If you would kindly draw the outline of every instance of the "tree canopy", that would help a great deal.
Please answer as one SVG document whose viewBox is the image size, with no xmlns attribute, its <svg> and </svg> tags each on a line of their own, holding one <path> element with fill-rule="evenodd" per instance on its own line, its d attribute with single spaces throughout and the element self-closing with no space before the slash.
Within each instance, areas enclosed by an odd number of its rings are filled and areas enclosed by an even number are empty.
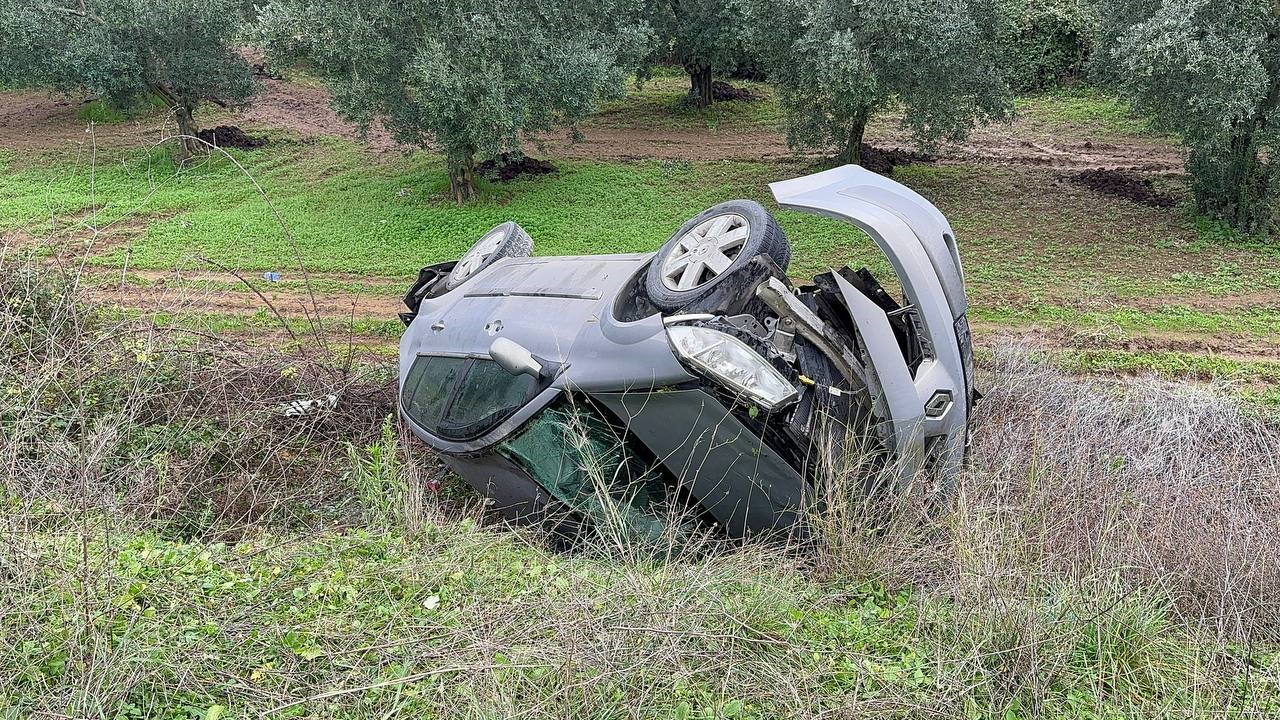
<svg viewBox="0 0 1280 720">
<path fill-rule="evenodd" d="M 277 0 L 261 12 L 269 56 L 277 63 L 304 55 L 329 82 L 339 114 L 366 129 L 378 120 L 403 144 L 443 149 L 455 199 L 462 203 L 474 194 L 473 171 L 476 158 L 520 150 L 526 136 L 568 126 L 593 111 L 602 97 L 621 93 L 627 68 L 634 67 L 647 47 L 648 34 L 639 4 L 624 0 L 443 0 L 439 2 L 391 3 L 380 0 L 351 0 L 343 3 Z"/>
<path fill-rule="evenodd" d="M 899 103 L 903 112 L 902 123 L 925 148 L 941 140 L 961 140 L 975 124 L 1010 117 L 1012 105 L 996 40 L 996 28 L 1007 18 L 992 0 L 754 0 L 753 15 L 760 37 L 768 37 L 766 62 L 786 115 L 788 142 L 796 149 L 835 150 L 843 162 L 858 162 L 865 127 L 873 115 L 893 103 Z"/>
<path fill-rule="evenodd" d="M 243 4 L 240 0 L 80 0 L 76 2 L 52 0 L 0 0 L 0 82 L 11 85 L 49 87 L 62 92 L 95 94 L 109 106 L 124 110 L 155 94 L 173 110 L 182 137 L 181 152 L 183 158 L 198 148 L 193 114 L 202 102 L 211 100 L 227 106 L 243 105 L 254 94 L 251 67 L 233 46 L 241 28 Z"/>
<path fill-rule="evenodd" d="M 755 53 L 751 38 L 754 29 L 751 23 L 747 0 L 650 0 L 650 21 L 657 34 L 654 56 L 658 61 L 673 56 L 689 74 L 691 82 L 690 96 L 697 105 L 706 106 L 712 104 L 712 84 L 715 72 L 733 69 Z"/>
<path fill-rule="evenodd" d="M 1244 232 L 1269 232 L 1273 219 L 1271 207 L 1277 193 L 1275 162 L 1260 149 L 1277 147 L 1277 107 L 1280 102 L 1280 12 L 1273 0 L 1102 0 L 1103 25 L 1099 74 L 1127 93 L 1139 110 L 1150 114 L 1159 128 L 1179 134 L 1191 150 L 1188 165 L 1192 189 L 1199 211 L 1225 220 Z"/>
</svg>

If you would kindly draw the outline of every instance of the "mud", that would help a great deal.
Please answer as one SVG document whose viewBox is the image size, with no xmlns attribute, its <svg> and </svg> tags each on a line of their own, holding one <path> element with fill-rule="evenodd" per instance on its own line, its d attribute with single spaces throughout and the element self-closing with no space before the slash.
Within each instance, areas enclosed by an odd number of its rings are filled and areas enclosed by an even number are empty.
<svg viewBox="0 0 1280 720">
<path fill-rule="evenodd" d="M 255 137 L 251 136 L 237 126 L 227 125 L 217 125 L 219 126 L 198 131 L 197 136 L 201 141 L 220 148 L 233 148 L 245 150 L 254 150 L 264 147 L 269 143 L 265 137 Z"/>
<path fill-rule="evenodd" d="M 1110 169 L 1091 169 L 1066 177 L 1069 181 L 1079 184 L 1099 193 L 1128 200 L 1153 207 L 1175 207 L 1180 204 L 1177 198 L 1169 194 L 1156 190 L 1151 179 L 1139 177 L 1122 171 Z"/>
<path fill-rule="evenodd" d="M 500 182 L 509 182 L 521 177 L 545 175 L 556 171 L 556 167 L 548 161 L 527 156 L 508 153 L 503 153 L 498 156 L 485 161 L 476 167 L 477 172 L 488 179 Z"/>
<path fill-rule="evenodd" d="M 762 99 L 762 97 L 748 88 L 736 87 L 724 81 L 717 80 L 712 82 L 712 96 L 714 101 L 754 101 Z"/>
<path fill-rule="evenodd" d="M 915 163 L 931 163 L 937 160 L 936 156 L 900 148 L 879 148 L 863 142 L 861 146 L 861 166 L 878 174 L 887 175 L 891 174 L 894 168 Z"/>
<path fill-rule="evenodd" d="M 211 313 L 233 315 L 255 315 L 262 311 L 287 317 L 394 320 L 405 309 L 399 298 L 338 293 L 317 294 L 314 299 L 307 293 L 263 291 L 268 303 L 255 293 L 248 291 L 201 291 L 188 288 L 168 288 L 163 285 L 151 288 L 120 285 L 91 288 L 90 293 L 95 299 L 127 308 L 154 311 Z"/>
</svg>

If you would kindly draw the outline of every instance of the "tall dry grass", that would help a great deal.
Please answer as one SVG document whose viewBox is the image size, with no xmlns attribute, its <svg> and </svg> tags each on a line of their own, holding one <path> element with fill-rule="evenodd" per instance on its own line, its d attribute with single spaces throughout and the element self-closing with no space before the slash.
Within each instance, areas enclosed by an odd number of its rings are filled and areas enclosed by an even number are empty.
<svg viewBox="0 0 1280 720">
<path fill-rule="evenodd" d="M 1120 599 L 1134 592 L 1157 593 L 1181 622 L 1227 642 L 1280 641 L 1280 422 L 1273 413 L 1243 402 L 1224 389 L 1147 377 L 1125 380 L 1068 375 L 1032 348 L 1001 344 L 982 376 L 985 394 L 973 419 L 971 456 L 949 503 L 941 508 L 927 494 L 864 493 L 866 468 L 858 457 L 831 460 L 819 485 L 826 506 L 813 517 L 822 537 L 818 556 L 825 571 L 879 579 L 893 586 L 923 588 L 977 606 L 1052 592 Z"/>
</svg>

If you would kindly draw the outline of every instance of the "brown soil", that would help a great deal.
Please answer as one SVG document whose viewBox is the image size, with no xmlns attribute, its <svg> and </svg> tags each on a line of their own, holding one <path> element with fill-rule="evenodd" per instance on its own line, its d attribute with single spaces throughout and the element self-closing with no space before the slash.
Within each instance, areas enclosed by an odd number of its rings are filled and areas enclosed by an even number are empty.
<svg viewBox="0 0 1280 720">
<path fill-rule="evenodd" d="M 0 148 L 20 150 L 61 150 L 91 147 L 109 148 L 150 147 L 177 133 L 176 124 L 167 112 L 160 111 L 118 124 L 91 124 L 76 117 L 83 99 L 54 96 L 40 91 L 0 91 Z M 197 123 L 212 124 L 216 122 L 251 129 L 280 129 L 306 137 L 332 136 L 353 139 L 361 137 L 358 128 L 338 117 L 330 104 L 330 95 L 326 88 L 263 77 L 260 92 L 252 106 L 241 111 L 225 111 L 212 107 L 202 108 L 196 115 Z M 379 152 L 394 149 L 397 145 L 381 125 L 374 125 L 367 134 L 368 145 Z"/>
<path fill-rule="evenodd" d="M 252 137 L 237 126 L 220 125 L 213 128 L 201 130 L 197 133 L 197 137 L 204 142 L 217 147 L 226 148 L 235 148 L 245 150 L 254 150 L 265 146 L 269 143 L 265 137 Z"/>
<path fill-rule="evenodd" d="M 885 175 L 891 174 L 894 168 L 915 163 L 928 163 L 935 162 L 937 158 L 930 155 L 900 148 L 878 148 L 864 142 L 861 146 L 861 166 L 873 172 Z"/>
<path fill-rule="evenodd" d="M 1249 336 L 1208 336 L 1195 334 L 1160 331 L 1151 331 L 1136 335 L 1105 337 L 1058 325 L 1033 325 L 1015 328 L 977 323 L 972 327 L 975 345 L 986 347 L 1010 341 L 1046 349 L 1093 350 L 1121 350 L 1133 352 L 1171 352 L 1220 357 L 1240 362 L 1280 362 L 1280 338 L 1273 342 Z"/>
<path fill-rule="evenodd" d="M 755 101 L 762 98 L 748 88 L 736 87 L 725 81 L 715 80 L 712 84 L 712 97 L 714 101 Z"/>
<path fill-rule="evenodd" d="M 195 312 L 237 315 L 252 315 L 261 311 L 276 312 L 285 317 L 354 318 L 394 319 L 405 309 L 398 298 L 379 296 L 336 293 L 317 294 L 314 300 L 305 293 L 264 290 L 263 294 L 269 303 L 251 291 L 198 291 L 187 288 L 171 289 L 163 287 L 141 288 L 126 285 L 113 287 L 98 287 L 90 290 L 90 294 L 97 300 L 133 309 Z"/>
<path fill-rule="evenodd" d="M 1156 190 L 1150 178 L 1142 178 L 1122 171 L 1110 169 L 1090 169 L 1068 177 L 1069 181 L 1080 184 L 1100 193 L 1126 199 L 1155 207 L 1176 207 L 1179 203 L 1178 198 Z"/>
<path fill-rule="evenodd" d="M 551 162 L 519 154 L 503 153 L 498 156 L 482 163 L 476 168 L 477 172 L 488 179 L 500 182 L 509 182 L 524 176 L 535 176 L 553 173 L 557 169 Z"/>
<path fill-rule="evenodd" d="M 1134 139 L 1123 144 L 1067 139 L 1056 140 L 1019 138 L 1008 128 L 988 128 L 977 129 L 968 141 L 945 149 L 939 154 L 947 160 L 966 162 L 985 162 L 998 164 L 1038 167 L 1060 170 L 1106 170 L 1157 173 L 1182 173 L 1184 164 L 1183 152 L 1179 149 L 1163 143 Z"/>
</svg>

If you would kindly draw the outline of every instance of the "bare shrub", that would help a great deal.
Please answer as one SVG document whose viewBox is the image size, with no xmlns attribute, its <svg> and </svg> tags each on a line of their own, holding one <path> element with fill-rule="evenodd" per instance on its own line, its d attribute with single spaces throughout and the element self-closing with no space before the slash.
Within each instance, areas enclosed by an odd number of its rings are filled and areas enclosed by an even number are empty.
<svg viewBox="0 0 1280 720">
<path fill-rule="evenodd" d="M 228 337 L 126 317 L 84 302 L 74 272 L 25 264 L 0 266 L 0 390 L 5 400 L 0 415 L 0 488 L 28 511 L 53 514 L 99 510 L 159 523 L 177 535 L 235 534 L 248 524 L 264 520 L 284 524 L 340 521 L 351 507 L 351 495 L 343 481 L 349 467 L 347 444 L 366 445 L 376 440 L 385 419 L 394 415 L 395 371 L 391 362 L 337 357 L 305 343 L 273 349 L 257 347 L 251 338 Z M 338 401 L 332 408 L 321 402 L 292 418 L 286 412 L 291 402 L 331 397 Z"/>
</svg>

